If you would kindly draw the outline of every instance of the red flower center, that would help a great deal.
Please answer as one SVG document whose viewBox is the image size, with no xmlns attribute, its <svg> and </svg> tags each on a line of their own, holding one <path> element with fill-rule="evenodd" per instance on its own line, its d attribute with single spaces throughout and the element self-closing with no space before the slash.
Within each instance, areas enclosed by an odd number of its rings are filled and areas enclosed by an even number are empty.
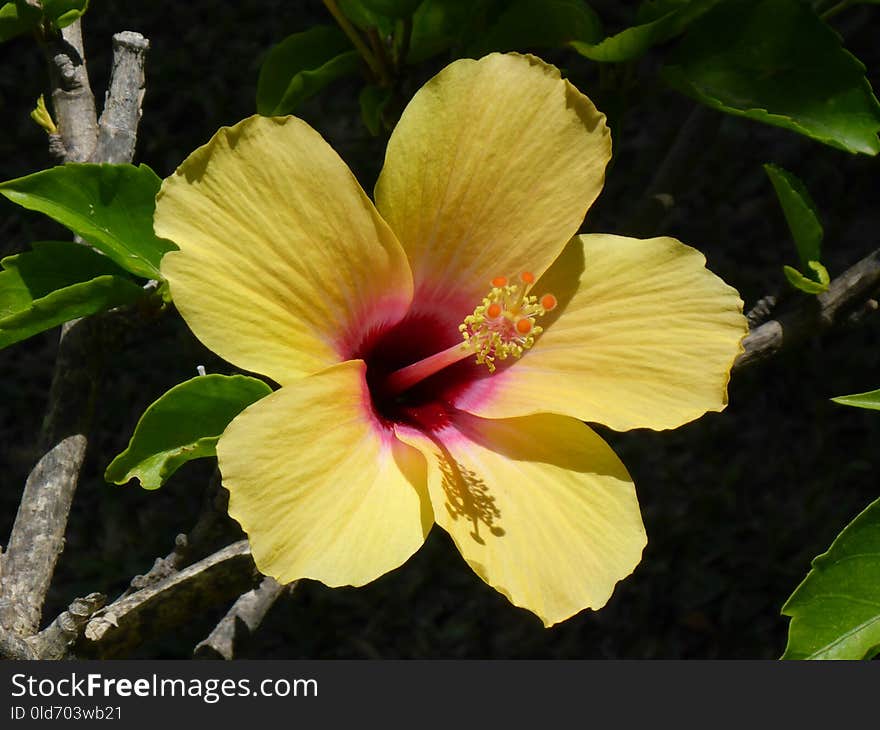
<svg viewBox="0 0 880 730">
<path fill-rule="evenodd" d="M 367 381 L 375 414 L 385 425 L 403 424 L 416 427 L 427 432 L 439 430 L 448 424 L 450 413 L 455 410 L 454 403 L 475 381 L 488 375 L 486 368 L 477 364 L 472 357 L 446 367 L 399 392 L 393 392 L 389 385 L 389 376 L 400 369 L 421 361 L 462 341 L 456 325 L 432 315 L 413 314 L 386 330 L 371 333 L 351 357 L 365 360 L 367 367 Z"/>
<path fill-rule="evenodd" d="M 556 298 L 548 293 L 539 299 L 529 293 L 536 277 L 529 272 L 523 272 L 514 284 L 502 276 L 492 279 L 490 292 L 460 325 L 453 317 L 463 309 L 449 302 L 428 310 L 419 295 L 415 300 L 420 305 L 396 325 L 370 331 L 349 356 L 365 360 L 372 408 L 380 421 L 388 425 L 407 424 L 431 433 L 447 424 L 456 404 L 476 382 L 496 371 L 496 363 L 520 357 L 531 346 L 542 330 L 534 321 L 557 305 Z"/>
</svg>

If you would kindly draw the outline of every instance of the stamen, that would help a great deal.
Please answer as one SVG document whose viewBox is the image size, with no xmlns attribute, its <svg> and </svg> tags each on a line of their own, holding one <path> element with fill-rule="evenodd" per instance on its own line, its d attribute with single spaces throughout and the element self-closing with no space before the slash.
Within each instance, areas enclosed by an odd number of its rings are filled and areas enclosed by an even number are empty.
<svg viewBox="0 0 880 730">
<path fill-rule="evenodd" d="M 517 283 L 510 284 L 507 277 L 499 276 L 492 279 L 492 287 L 488 294 L 458 328 L 465 341 L 391 373 L 384 382 L 384 389 L 390 395 L 397 395 L 451 365 L 472 356 L 476 356 L 476 363 L 486 365 L 491 374 L 496 370 L 496 362 L 519 357 L 534 345 L 536 339 L 543 330 L 534 320 L 558 306 L 556 297 L 548 293 L 539 298 L 528 293 L 536 278 L 531 272 L 522 272 Z"/>
<path fill-rule="evenodd" d="M 459 328 L 467 344 L 472 348 L 478 364 L 485 364 L 490 373 L 496 370 L 496 362 L 512 357 L 521 357 L 524 351 L 532 347 L 542 329 L 534 321 L 557 305 L 557 299 L 551 294 L 544 294 L 541 299 L 528 293 L 536 279 L 533 273 L 526 271 L 520 274 L 518 283 L 497 285 L 501 281 L 508 282 L 507 277 L 497 277 L 492 280 L 492 288 L 481 304 L 467 317 Z"/>
</svg>

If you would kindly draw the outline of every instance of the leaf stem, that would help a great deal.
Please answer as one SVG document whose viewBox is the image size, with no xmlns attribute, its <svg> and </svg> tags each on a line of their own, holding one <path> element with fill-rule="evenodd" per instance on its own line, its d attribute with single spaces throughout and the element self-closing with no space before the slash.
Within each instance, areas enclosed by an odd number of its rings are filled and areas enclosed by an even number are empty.
<svg viewBox="0 0 880 730">
<path fill-rule="evenodd" d="M 379 70 L 379 79 L 382 85 L 387 86 L 391 86 L 391 77 L 388 70 L 391 64 L 385 45 L 376 28 L 370 28 L 368 32 L 368 36 L 378 62 Z"/>
<path fill-rule="evenodd" d="M 357 30 L 341 11 L 335 0 L 322 0 L 324 5 L 334 18 L 342 30 L 352 43 L 356 49 L 361 55 L 374 75 L 379 79 L 384 79 L 384 71 L 378 60 L 364 42 Z"/>
<path fill-rule="evenodd" d="M 853 3 L 853 0 L 842 0 L 823 12 L 819 16 L 821 20 L 825 21 L 831 18 L 850 7 Z"/>
<path fill-rule="evenodd" d="M 409 51 L 413 27 L 413 22 L 411 17 L 407 17 L 403 21 L 399 21 L 396 31 L 394 60 L 395 66 L 399 72 L 406 62 Z"/>
</svg>

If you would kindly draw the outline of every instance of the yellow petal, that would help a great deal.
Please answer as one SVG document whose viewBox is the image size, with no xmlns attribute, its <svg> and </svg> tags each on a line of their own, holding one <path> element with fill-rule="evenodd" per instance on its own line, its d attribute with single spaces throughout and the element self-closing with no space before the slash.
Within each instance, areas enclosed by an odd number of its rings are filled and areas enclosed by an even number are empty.
<svg viewBox="0 0 880 730">
<path fill-rule="evenodd" d="M 487 420 L 460 413 L 451 426 L 430 437 L 413 430 L 399 428 L 398 435 L 428 456 L 428 481 L 436 522 L 449 532 L 463 557 L 480 577 L 516 604 L 537 614 L 548 627 L 586 608 L 600 609 L 608 600 L 617 581 L 632 573 L 647 541 L 632 480 L 613 452 L 591 429 L 575 419 L 547 414 L 513 419 Z"/>
<path fill-rule="evenodd" d="M 492 54 L 478 61 L 463 59 L 450 64 L 418 91 L 405 110 L 389 142 L 384 166 L 376 187 L 377 206 L 400 240 L 412 263 L 418 302 L 441 302 L 446 292 L 455 293 L 456 320 L 471 312 L 488 290 L 492 277 L 513 276 L 527 270 L 539 275 L 548 267 L 583 221 L 584 215 L 603 187 L 605 167 L 611 155 L 611 141 L 604 117 L 587 98 L 560 76 L 558 70 L 531 56 Z"/>
<path fill-rule="evenodd" d="M 156 202 L 155 229 L 158 235 L 172 239 L 182 250 L 164 256 L 161 267 L 170 284 L 175 304 L 196 336 L 209 348 L 243 369 L 263 373 L 282 383 L 351 357 L 361 333 L 382 322 L 396 322 L 403 316 L 412 297 L 411 277 L 403 250 L 345 164 L 316 131 L 297 118 L 251 117 L 230 128 L 222 128 L 209 143 L 195 151 L 163 185 Z"/>
<path fill-rule="evenodd" d="M 284 583 L 300 578 L 312 578 L 331 586 L 362 585 L 401 565 L 423 542 L 434 520 L 425 486 L 425 460 L 416 450 L 400 442 L 391 431 L 378 426 L 370 410 L 363 361 L 349 361 L 284 387 L 245 410 L 227 428 L 216 447 L 224 486 L 230 491 L 229 511 L 248 535 L 258 570 Z"/>
<path fill-rule="evenodd" d="M 491 378 L 484 379 L 458 407 L 483 416 L 498 418 L 541 412 L 556 412 L 621 430 L 643 427 L 659 430 L 676 427 L 709 411 L 720 411 L 725 407 L 730 369 L 748 329 L 738 292 L 706 269 L 703 254 L 669 237 L 642 240 L 599 234 L 577 236 L 533 290 L 539 295 L 548 290 L 558 297 L 560 306 L 540 322 L 546 329 L 530 351 Z"/>
</svg>

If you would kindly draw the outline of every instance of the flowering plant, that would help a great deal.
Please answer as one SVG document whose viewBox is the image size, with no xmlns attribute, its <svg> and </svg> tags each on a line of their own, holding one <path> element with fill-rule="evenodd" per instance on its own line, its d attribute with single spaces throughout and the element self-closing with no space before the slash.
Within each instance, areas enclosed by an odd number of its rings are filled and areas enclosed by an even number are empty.
<svg viewBox="0 0 880 730">
<path fill-rule="evenodd" d="M 164 256 L 161 267 L 178 310 L 201 341 L 235 365 L 268 376 L 282 387 L 240 414 L 222 434 L 216 450 L 231 512 L 248 534 L 258 568 L 283 583 L 307 576 L 332 586 L 361 585 L 400 565 L 421 545 L 434 522 L 447 530 L 472 568 L 492 586 L 551 625 L 586 607 L 599 608 L 639 561 L 646 538 L 632 481 L 609 447 L 583 421 L 597 421 L 615 428 L 671 428 L 725 405 L 728 373 L 747 329 L 738 293 L 704 268 L 703 255 L 670 238 L 639 240 L 607 235 L 575 235 L 601 188 L 612 145 L 603 115 L 554 68 L 531 56 L 495 54 L 449 65 L 413 96 L 391 138 L 374 205 L 324 139 L 296 117 L 252 118 L 222 130 L 164 182 L 157 199 L 155 231 L 181 248 Z"/>
</svg>

